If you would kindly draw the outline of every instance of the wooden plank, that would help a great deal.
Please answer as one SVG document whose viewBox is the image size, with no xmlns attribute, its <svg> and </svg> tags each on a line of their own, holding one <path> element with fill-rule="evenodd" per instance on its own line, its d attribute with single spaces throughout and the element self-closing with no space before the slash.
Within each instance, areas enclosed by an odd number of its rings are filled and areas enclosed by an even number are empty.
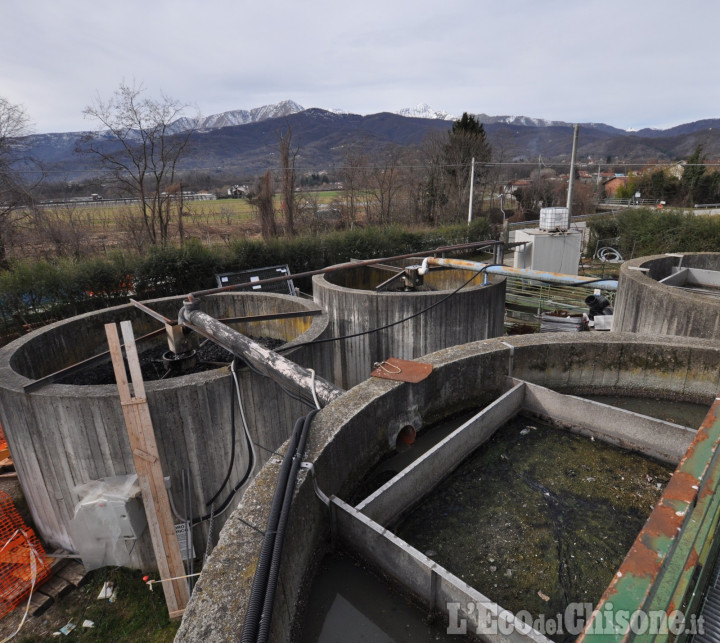
<svg viewBox="0 0 720 643">
<path fill-rule="evenodd" d="M 88 572 L 82 564 L 76 561 L 68 561 L 68 564 L 63 568 L 56 572 L 57 576 L 65 580 L 77 588 L 85 582 Z"/>
<path fill-rule="evenodd" d="M 41 614 L 44 612 L 55 602 L 53 598 L 39 592 L 34 592 L 30 601 L 30 607 L 29 612 L 31 616 L 36 616 Z"/>
<path fill-rule="evenodd" d="M 133 454 L 151 464 L 157 461 L 157 457 L 151 455 L 146 453 L 137 447 L 136 449 L 133 449 Z"/>
<path fill-rule="evenodd" d="M 124 361 L 117 328 L 114 323 L 105 324 L 106 335 L 108 339 L 110 355 L 117 384 L 119 391 L 121 402 L 130 400 L 131 398 Z"/>
<path fill-rule="evenodd" d="M 69 564 L 69 559 L 62 557 L 56 557 L 51 554 L 46 555 L 50 560 L 50 564 L 51 574 L 55 575 Z"/>
<path fill-rule="evenodd" d="M 54 599 L 55 600 L 69 593 L 73 587 L 67 580 L 59 577 L 52 577 L 42 584 L 37 591 L 37 593 L 41 593 Z"/>
<path fill-rule="evenodd" d="M 140 401 L 146 400 L 146 394 L 136 345 L 130 321 L 123 321 L 120 325 L 125 345 L 125 350 L 135 398 Z"/>
<path fill-rule="evenodd" d="M 168 579 L 183 576 L 185 571 L 176 534 L 148 405 L 145 396 L 145 389 L 131 323 L 123 320 L 121 327 L 133 389 L 135 396 L 131 395 L 116 326 L 110 323 L 105 327 L 117 381 L 121 405 L 127 428 L 129 441 L 141 490 L 150 534 L 161 579 Z M 189 598 L 187 584 L 184 579 L 161 583 L 170 614 L 183 611 Z"/>
</svg>

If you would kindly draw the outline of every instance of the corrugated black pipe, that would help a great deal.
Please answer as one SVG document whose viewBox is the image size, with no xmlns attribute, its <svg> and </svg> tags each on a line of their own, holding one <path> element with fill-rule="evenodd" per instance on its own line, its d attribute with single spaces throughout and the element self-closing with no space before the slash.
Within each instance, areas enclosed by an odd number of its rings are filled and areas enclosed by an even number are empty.
<svg viewBox="0 0 720 643">
<path fill-rule="evenodd" d="M 295 424 L 286 455 L 282 462 L 266 528 L 253 581 L 252 587 L 242 631 L 241 643 L 255 643 L 258 635 L 261 613 L 264 601 L 276 533 L 292 463 L 295 455 L 304 424 L 304 418 L 299 418 Z"/>
<path fill-rule="evenodd" d="M 257 643 L 264 643 L 268 640 L 276 590 L 281 561 L 284 537 L 291 506 L 293 501 L 295 485 L 300 465 L 303 460 L 310 426 L 312 420 L 319 409 L 315 409 L 305 417 L 298 447 L 292 462 L 292 468 L 286 486 L 281 514 L 277 529 L 274 545 L 264 602 L 261 616 Z"/>
</svg>

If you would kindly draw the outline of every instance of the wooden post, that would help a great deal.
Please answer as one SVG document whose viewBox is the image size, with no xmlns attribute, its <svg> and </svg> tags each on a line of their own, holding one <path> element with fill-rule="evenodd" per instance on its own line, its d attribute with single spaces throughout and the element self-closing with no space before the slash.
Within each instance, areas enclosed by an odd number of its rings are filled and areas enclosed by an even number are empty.
<svg viewBox="0 0 720 643">
<path fill-rule="evenodd" d="M 122 321 L 120 325 L 132 384 L 133 394 L 129 385 L 116 323 L 105 324 L 105 329 L 134 461 L 140 487 L 158 569 L 162 580 L 184 576 L 185 572 L 158 453 L 135 342 L 130 321 Z M 170 618 L 177 618 L 181 616 L 190 598 L 185 578 L 162 583 Z"/>
</svg>

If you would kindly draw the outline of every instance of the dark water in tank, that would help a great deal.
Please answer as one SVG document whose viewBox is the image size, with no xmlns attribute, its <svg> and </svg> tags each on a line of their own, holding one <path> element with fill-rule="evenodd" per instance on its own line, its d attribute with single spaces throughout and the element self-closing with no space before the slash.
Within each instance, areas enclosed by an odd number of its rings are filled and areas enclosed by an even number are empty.
<svg viewBox="0 0 720 643">
<path fill-rule="evenodd" d="M 412 603 L 353 558 L 340 552 L 325 556 L 312 587 L 304 620 L 304 630 L 300 639 L 301 643 L 404 643 L 432 641 L 456 642 L 464 639 L 446 633 L 446 627 L 441 621 L 428 623 L 426 611 Z"/>
<path fill-rule="evenodd" d="M 668 482 L 673 468 L 636 454 L 519 416 L 504 425 L 394 527 L 396 534 L 513 614 L 525 609 L 534 616 L 562 614 L 569 603 L 597 603 Z"/>
</svg>

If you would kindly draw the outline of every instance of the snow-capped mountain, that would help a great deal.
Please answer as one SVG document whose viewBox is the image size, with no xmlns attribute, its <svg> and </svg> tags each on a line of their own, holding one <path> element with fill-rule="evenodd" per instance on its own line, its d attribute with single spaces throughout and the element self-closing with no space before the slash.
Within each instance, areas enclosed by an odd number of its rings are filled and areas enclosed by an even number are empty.
<svg viewBox="0 0 720 643">
<path fill-rule="evenodd" d="M 201 131 L 215 129 L 224 127 L 250 124 L 273 118 L 282 118 L 305 110 L 305 108 L 291 100 L 286 100 L 275 104 L 266 105 L 247 110 L 240 109 L 223 112 L 198 119 L 182 118 L 174 122 L 170 128 L 172 132 L 177 133 L 192 128 Z"/>
<path fill-rule="evenodd" d="M 274 104 L 266 105 L 248 110 L 235 110 L 209 116 L 201 120 L 198 124 L 198 129 L 212 129 L 222 127 L 248 124 L 262 121 L 271 118 L 281 118 L 296 113 L 304 111 L 305 108 L 291 100 L 287 100 Z"/>
<path fill-rule="evenodd" d="M 414 107 L 400 109 L 395 113 L 402 116 L 420 118 L 443 120 L 457 120 L 458 117 L 441 110 L 435 110 L 425 103 L 421 103 Z"/>
</svg>

